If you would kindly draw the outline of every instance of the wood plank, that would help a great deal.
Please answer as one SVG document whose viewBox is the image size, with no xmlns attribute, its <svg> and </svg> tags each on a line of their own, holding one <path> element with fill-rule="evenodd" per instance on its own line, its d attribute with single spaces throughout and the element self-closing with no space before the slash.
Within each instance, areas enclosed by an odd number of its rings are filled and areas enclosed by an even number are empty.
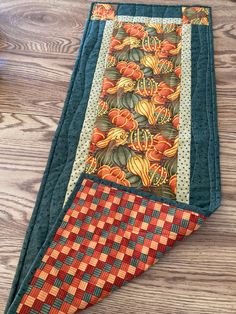
<svg viewBox="0 0 236 314">
<path fill-rule="evenodd" d="M 86 7 L 81 9 L 79 5 L 72 7 L 70 2 L 44 1 L 46 2 L 35 1 L 31 2 L 17 1 L 2 1 L 0 15 L 1 25 L 1 39 L 0 43 L 1 59 L 1 63 L 0 67 L 1 71 L 0 98 L 2 112 L 14 112 L 43 115 L 51 115 L 59 117 L 62 108 L 75 59 L 80 44 L 80 40 L 83 32 L 87 11 Z"/>
</svg>

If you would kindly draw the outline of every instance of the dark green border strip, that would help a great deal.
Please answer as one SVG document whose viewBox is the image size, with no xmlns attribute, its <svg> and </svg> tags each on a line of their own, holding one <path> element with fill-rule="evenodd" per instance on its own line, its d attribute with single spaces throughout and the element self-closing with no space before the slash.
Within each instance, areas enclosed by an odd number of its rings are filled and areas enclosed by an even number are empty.
<svg viewBox="0 0 236 314">
<path fill-rule="evenodd" d="M 209 26 L 192 25 L 192 37 L 191 41 L 192 57 L 192 101 L 191 108 L 192 112 L 191 135 L 191 171 L 190 176 L 191 180 L 190 185 L 190 204 L 203 208 L 208 217 L 220 206 L 221 195 L 220 180 L 219 146 L 217 117 L 216 94 L 214 57 L 212 23 L 212 12 L 210 8 L 209 13 Z"/>
<path fill-rule="evenodd" d="M 92 5 L 98 4 L 102 4 L 119 5 L 125 5 L 140 7 L 144 6 L 145 7 L 153 7 L 157 8 L 161 7 L 174 8 L 191 7 L 200 7 L 207 8 L 211 9 L 211 7 L 209 6 L 197 4 L 187 5 L 188 4 L 176 5 L 169 5 L 153 3 L 147 4 L 143 3 L 139 3 L 121 2 L 110 2 L 96 1 L 92 1 Z"/>
<path fill-rule="evenodd" d="M 210 210 L 211 214 L 221 205 L 221 185 L 220 162 L 220 151 L 219 134 L 218 125 L 217 104 L 216 81 L 215 65 L 214 58 L 215 55 L 214 50 L 213 26 L 212 10 L 211 8 L 210 11 L 210 16 L 209 14 L 210 22 L 210 29 L 208 33 L 208 37 L 210 49 L 210 55 L 211 77 L 211 86 L 210 86 L 212 93 L 212 104 L 213 126 L 212 131 L 213 129 L 214 142 L 215 156 L 214 160 L 215 164 L 214 166 L 215 172 L 215 185 L 213 193 L 215 194 L 215 198 L 213 202 L 212 202 L 210 206 Z"/>
</svg>

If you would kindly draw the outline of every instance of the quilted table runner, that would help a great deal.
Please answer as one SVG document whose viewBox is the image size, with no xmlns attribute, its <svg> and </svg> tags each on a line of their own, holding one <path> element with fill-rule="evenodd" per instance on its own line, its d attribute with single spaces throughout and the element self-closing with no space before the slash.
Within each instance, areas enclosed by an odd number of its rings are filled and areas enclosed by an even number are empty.
<svg viewBox="0 0 236 314">
<path fill-rule="evenodd" d="M 211 8 L 199 6 L 163 6 L 157 5 L 92 3 L 61 119 L 54 138 L 49 159 L 24 243 L 6 311 L 7 314 L 59 314 L 75 313 L 102 300 L 114 290 L 141 274 L 151 266 L 178 241 L 193 233 L 220 205 L 220 183 L 214 64 Z"/>
</svg>

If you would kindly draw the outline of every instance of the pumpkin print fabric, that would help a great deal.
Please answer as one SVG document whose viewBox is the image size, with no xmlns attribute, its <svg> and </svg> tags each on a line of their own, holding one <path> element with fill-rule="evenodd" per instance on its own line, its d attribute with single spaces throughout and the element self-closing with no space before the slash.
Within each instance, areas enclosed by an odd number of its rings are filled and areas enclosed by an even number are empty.
<svg viewBox="0 0 236 314">
<path fill-rule="evenodd" d="M 93 20 L 113 20 L 115 17 L 115 13 L 116 7 L 115 5 L 105 4 L 96 4 L 94 7 L 91 18 Z"/>
<path fill-rule="evenodd" d="M 156 195 L 176 199 L 177 171 L 178 136 L 179 122 L 179 106 L 181 71 L 181 26 L 173 24 L 150 24 L 115 22 L 115 25 L 106 62 L 106 68 L 98 108 L 98 115 L 95 123 L 86 165 L 86 172 L 119 184 L 144 190 Z"/>
<path fill-rule="evenodd" d="M 209 9 L 204 7 L 184 7 L 182 8 L 183 16 L 182 18 L 183 24 L 207 25 L 205 26 L 209 25 Z"/>
</svg>

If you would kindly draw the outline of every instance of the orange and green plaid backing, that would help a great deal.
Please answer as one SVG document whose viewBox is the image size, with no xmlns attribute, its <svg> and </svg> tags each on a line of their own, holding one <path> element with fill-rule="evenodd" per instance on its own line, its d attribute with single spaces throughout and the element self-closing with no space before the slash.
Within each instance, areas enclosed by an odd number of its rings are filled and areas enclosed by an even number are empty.
<svg viewBox="0 0 236 314">
<path fill-rule="evenodd" d="M 142 273 L 157 261 L 162 254 L 170 249 L 176 241 L 190 234 L 202 224 L 204 216 L 187 210 L 183 210 L 167 204 L 151 200 L 147 198 L 86 178 L 82 182 L 79 190 L 71 206 L 66 213 L 38 268 L 37 268 L 17 309 L 17 313 L 24 314 L 39 314 L 74 313 L 96 303 L 108 295 L 115 289 Z"/>
</svg>

